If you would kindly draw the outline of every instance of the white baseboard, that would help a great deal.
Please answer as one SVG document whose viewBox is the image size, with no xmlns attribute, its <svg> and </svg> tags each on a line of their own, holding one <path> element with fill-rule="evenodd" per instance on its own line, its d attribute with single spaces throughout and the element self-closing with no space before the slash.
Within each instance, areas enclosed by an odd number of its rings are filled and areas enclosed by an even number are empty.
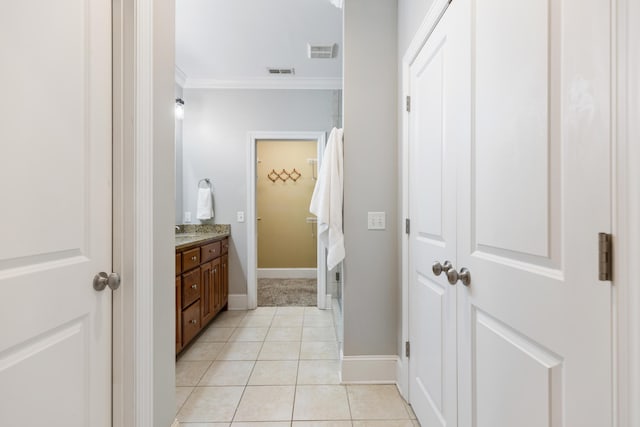
<svg viewBox="0 0 640 427">
<path fill-rule="evenodd" d="M 247 294 L 229 294 L 228 299 L 228 310 L 248 310 L 248 298 Z"/>
<path fill-rule="evenodd" d="M 397 370 L 398 356 L 393 355 L 367 356 L 343 356 L 341 353 L 341 383 L 346 384 L 397 384 Z"/>
<path fill-rule="evenodd" d="M 332 303 L 333 305 L 332 296 L 331 294 L 327 294 L 326 297 L 325 305 L 325 309 L 332 309 Z"/>
<path fill-rule="evenodd" d="M 396 384 L 400 394 L 404 399 L 408 401 L 408 383 L 407 385 L 408 375 L 406 369 L 408 366 L 404 362 L 409 360 L 398 357 L 396 367 Z"/>
<path fill-rule="evenodd" d="M 317 278 L 317 268 L 257 268 L 257 277 L 260 278 Z"/>
</svg>

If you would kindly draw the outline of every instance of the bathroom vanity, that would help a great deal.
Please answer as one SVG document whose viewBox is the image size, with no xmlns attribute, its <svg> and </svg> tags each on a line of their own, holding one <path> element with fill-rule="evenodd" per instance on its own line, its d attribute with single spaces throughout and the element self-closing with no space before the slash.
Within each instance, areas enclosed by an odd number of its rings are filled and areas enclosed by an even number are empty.
<svg viewBox="0 0 640 427">
<path fill-rule="evenodd" d="M 180 233 L 176 234 L 175 282 L 176 302 L 176 354 L 186 347 L 193 338 L 221 311 L 226 308 L 228 301 L 228 263 L 229 229 L 217 226 L 214 228 L 201 231 Z"/>
</svg>

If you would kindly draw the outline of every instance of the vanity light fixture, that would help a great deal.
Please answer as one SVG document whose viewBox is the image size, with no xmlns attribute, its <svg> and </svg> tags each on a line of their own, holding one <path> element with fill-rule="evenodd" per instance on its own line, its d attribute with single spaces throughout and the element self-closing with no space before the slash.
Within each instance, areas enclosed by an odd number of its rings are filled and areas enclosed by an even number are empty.
<svg viewBox="0 0 640 427">
<path fill-rule="evenodd" d="M 177 98 L 175 102 L 175 113 L 176 119 L 181 120 L 184 118 L 184 102 L 181 98 Z"/>
</svg>

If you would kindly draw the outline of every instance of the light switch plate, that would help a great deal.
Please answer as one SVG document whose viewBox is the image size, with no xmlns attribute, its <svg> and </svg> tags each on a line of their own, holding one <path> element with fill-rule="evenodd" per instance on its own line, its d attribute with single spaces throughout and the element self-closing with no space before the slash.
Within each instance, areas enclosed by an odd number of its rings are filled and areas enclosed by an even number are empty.
<svg viewBox="0 0 640 427">
<path fill-rule="evenodd" d="M 241 223 L 245 221 L 244 211 L 238 211 L 237 214 L 237 222 Z"/>
<path fill-rule="evenodd" d="M 368 212 L 368 230 L 382 230 L 386 229 L 386 212 Z"/>
<path fill-rule="evenodd" d="M 184 222 L 186 223 L 190 223 L 191 221 L 191 212 L 188 212 L 188 211 L 184 213 Z"/>
</svg>

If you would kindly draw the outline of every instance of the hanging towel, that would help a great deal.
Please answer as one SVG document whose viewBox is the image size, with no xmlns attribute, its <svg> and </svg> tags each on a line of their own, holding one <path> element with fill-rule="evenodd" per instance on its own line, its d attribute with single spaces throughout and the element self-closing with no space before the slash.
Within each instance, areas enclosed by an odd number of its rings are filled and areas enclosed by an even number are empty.
<svg viewBox="0 0 640 427">
<path fill-rule="evenodd" d="M 197 219 L 202 220 L 206 220 L 210 219 L 214 217 L 212 193 L 210 188 L 199 188 L 198 192 L 197 209 Z"/>
<path fill-rule="evenodd" d="M 343 129 L 333 128 L 331 132 L 327 143 L 309 208 L 311 213 L 317 215 L 318 231 L 318 237 L 327 248 L 327 269 L 332 269 L 342 261 L 345 257 L 344 238 L 342 226 L 343 218 Z"/>
</svg>

